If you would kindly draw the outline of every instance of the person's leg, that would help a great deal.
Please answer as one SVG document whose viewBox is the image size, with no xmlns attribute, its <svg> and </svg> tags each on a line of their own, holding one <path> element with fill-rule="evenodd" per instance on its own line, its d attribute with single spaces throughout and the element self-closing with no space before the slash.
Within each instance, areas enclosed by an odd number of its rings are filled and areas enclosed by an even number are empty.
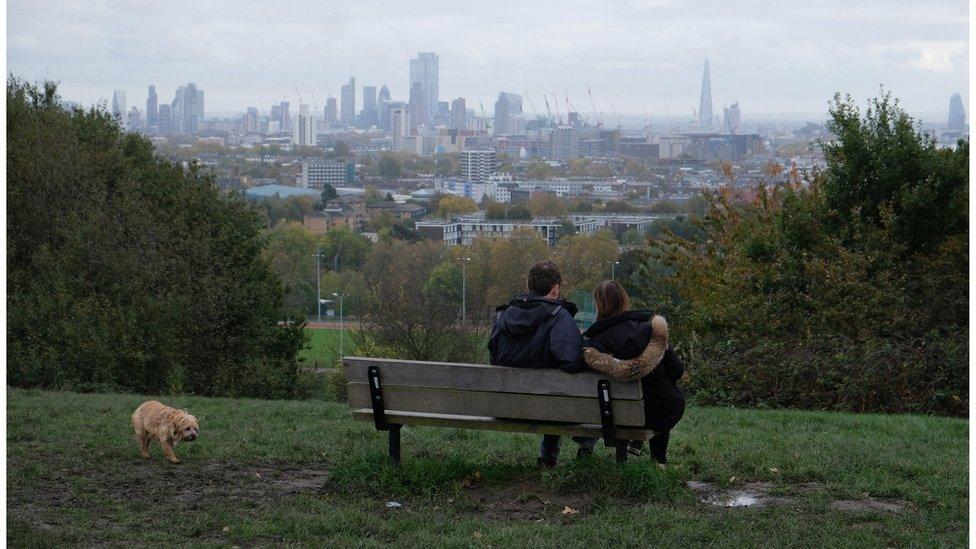
<svg viewBox="0 0 976 549">
<path fill-rule="evenodd" d="M 560 436 L 547 434 L 543 436 L 540 447 L 540 454 L 538 460 L 538 464 L 541 466 L 551 467 L 555 466 L 557 461 L 560 450 Z"/>
<path fill-rule="evenodd" d="M 643 455 L 643 448 L 644 440 L 633 440 L 628 442 L 628 451 L 631 455 L 638 456 Z"/>
<path fill-rule="evenodd" d="M 655 435 L 649 442 L 649 447 L 652 457 L 658 462 L 665 465 L 667 462 L 666 456 L 670 433 L 668 430 Z"/>
<path fill-rule="evenodd" d="M 573 436 L 571 439 L 579 445 L 577 452 L 577 458 L 592 455 L 597 439 L 592 437 L 585 437 Z"/>
</svg>

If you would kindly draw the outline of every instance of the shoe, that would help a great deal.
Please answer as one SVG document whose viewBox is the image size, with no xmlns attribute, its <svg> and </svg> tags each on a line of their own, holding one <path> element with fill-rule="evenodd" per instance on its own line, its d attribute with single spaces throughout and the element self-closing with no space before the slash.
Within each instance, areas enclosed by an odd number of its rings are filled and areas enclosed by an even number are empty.
<svg viewBox="0 0 976 549">
<path fill-rule="evenodd" d="M 630 441 L 627 448 L 628 453 L 634 456 L 640 456 L 644 454 L 643 447 L 643 441 Z"/>
<path fill-rule="evenodd" d="M 546 469 L 550 469 L 556 467 L 556 460 L 547 460 L 542 457 L 538 457 L 537 460 L 537 467 Z"/>
<path fill-rule="evenodd" d="M 585 446 L 579 446 L 577 450 L 576 457 L 578 459 L 582 459 L 593 455 L 593 448 Z"/>
</svg>

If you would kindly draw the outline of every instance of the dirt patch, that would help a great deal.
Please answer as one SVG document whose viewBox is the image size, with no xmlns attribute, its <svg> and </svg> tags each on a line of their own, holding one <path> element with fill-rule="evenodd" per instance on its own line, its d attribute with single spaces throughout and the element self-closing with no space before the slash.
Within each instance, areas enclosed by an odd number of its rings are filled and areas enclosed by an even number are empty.
<svg viewBox="0 0 976 549">
<path fill-rule="evenodd" d="M 541 487 L 537 482 L 524 480 L 508 486 L 491 488 L 482 486 L 471 487 L 465 490 L 465 496 L 473 505 L 472 511 L 490 520 L 525 520 L 536 521 L 569 520 L 587 514 L 593 502 L 593 496 L 585 494 L 556 494 Z"/>
</svg>

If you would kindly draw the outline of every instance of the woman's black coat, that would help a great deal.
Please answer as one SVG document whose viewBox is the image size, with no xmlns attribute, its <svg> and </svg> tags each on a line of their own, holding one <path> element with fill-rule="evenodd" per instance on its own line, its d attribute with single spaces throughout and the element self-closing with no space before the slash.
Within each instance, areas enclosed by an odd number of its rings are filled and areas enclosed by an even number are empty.
<svg viewBox="0 0 976 549">
<path fill-rule="evenodd" d="M 673 349 L 669 345 L 660 364 L 649 374 L 641 379 L 645 403 L 646 427 L 658 432 L 667 431 L 674 427 L 681 418 L 685 407 L 685 397 L 675 383 L 684 373 L 683 365 Z M 639 356 L 650 340 L 652 331 L 649 321 L 654 314 L 649 311 L 629 311 L 619 315 L 599 320 L 583 333 L 585 346 L 591 346 L 602 352 L 611 353 L 616 359 L 627 360 Z"/>
</svg>

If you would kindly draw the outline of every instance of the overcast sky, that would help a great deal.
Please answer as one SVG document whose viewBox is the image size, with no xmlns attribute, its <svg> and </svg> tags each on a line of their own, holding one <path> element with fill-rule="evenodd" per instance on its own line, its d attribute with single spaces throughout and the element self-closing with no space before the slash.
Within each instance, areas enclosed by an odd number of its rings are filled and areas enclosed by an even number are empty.
<svg viewBox="0 0 976 549">
<path fill-rule="evenodd" d="M 129 106 L 144 108 L 147 86 L 155 83 L 161 102 L 171 102 L 176 86 L 193 80 L 206 92 L 206 111 L 240 111 L 254 105 L 266 113 L 274 101 L 304 99 L 321 107 L 329 93 L 338 98 L 339 86 L 353 75 L 357 80 L 357 109 L 361 108 L 361 85 L 388 85 L 395 100 L 408 95 L 408 61 L 419 51 L 434 51 L 440 56 L 440 101 L 462 96 L 477 110 L 479 96 L 489 112 L 499 91 L 527 93 L 536 110 L 545 111 L 542 94 L 558 95 L 562 112 L 565 92 L 578 111 L 592 112 L 585 88 L 588 83 L 599 111 L 690 114 L 697 107 L 704 58 L 710 59 L 714 111 L 738 99 L 744 113 L 822 113 L 834 91 L 851 92 L 861 103 L 883 84 L 912 112 L 945 112 L 952 92 L 960 92 L 968 111 L 968 3 L 964 0 L 693 1 L 647 0 L 600 2 L 592 0 L 460 2 L 456 0 L 259 2 L 206 0 L 151 2 L 8 0 L 7 71 L 31 80 L 47 77 L 60 82 L 63 97 L 87 103 L 110 99 L 114 88 L 126 89 Z"/>
</svg>

